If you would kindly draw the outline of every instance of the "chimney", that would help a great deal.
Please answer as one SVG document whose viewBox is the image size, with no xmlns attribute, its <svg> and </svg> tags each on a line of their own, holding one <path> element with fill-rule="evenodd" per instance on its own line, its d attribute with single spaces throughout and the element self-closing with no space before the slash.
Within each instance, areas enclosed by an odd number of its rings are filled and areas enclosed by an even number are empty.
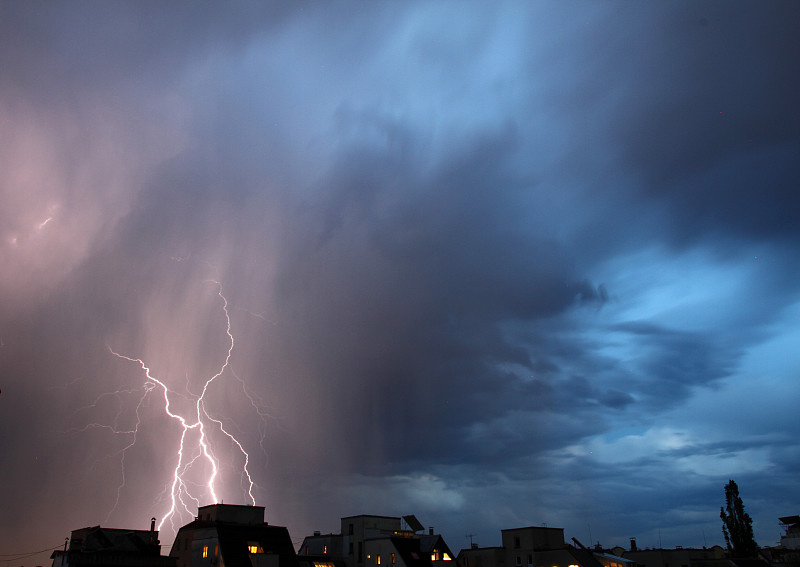
<svg viewBox="0 0 800 567">
<path fill-rule="evenodd" d="M 434 535 L 434 527 L 430 526 L 432 527 L 429 527 L 429 535 Z"/>
<path fill-rule="evenodd" d="M 315 536 L 320 536 L 321 534 L 321 532 L 319 531 L 314 531 L 313 534 Z"/>
<path fill-rule="evenodd" d="M 472 549 L 478 549 L 478 544 L 476 543 L 472 543 L 471 546 Z"/>
<path fill-rule="evenodd" d="M 630 538 L 630 551 L 637 551 L 636 538 Z"/>
</svg>

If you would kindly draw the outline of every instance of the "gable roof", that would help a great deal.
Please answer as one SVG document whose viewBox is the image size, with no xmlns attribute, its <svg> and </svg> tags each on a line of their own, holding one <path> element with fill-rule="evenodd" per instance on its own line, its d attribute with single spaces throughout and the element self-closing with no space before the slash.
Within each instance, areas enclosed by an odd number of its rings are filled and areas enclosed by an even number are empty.
<svg viewBox="0 0 800 567">
<path fill-rule="evenodd" d="M 426 553 L 422 551 L 420 546 L 421 542 L 420 539 L 415 538 L 393 537 L 390 539 L 401 558 L 407 567 L 431 567 L 430 552 Z"/>
<path fill-rule="evenodd" d="M 423 535 L 419 537 L 421 551 L 428 554 L 432 553 L 434 549 L 438 549 L 441 551 L 446 551 L 452 558 L 452 553 L 443 538 L 440 534 L 432 534 L 428 535 Z"/>
</svg>

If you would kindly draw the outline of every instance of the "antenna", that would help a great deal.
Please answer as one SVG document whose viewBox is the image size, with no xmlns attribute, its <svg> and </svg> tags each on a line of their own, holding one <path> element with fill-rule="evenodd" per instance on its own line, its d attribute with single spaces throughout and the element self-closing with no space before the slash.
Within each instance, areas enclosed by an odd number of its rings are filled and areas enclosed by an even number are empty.
<svg viewBox="0 0 800 567">
<path fill-rule="evenodd" d="M 469 538 L 470 545 L 470 549 L 472 549 L 473 545 L 473 539 L 472 539 L 475 534 L 471 534 L 465 534 L 465 538 Z"/>
</svg>

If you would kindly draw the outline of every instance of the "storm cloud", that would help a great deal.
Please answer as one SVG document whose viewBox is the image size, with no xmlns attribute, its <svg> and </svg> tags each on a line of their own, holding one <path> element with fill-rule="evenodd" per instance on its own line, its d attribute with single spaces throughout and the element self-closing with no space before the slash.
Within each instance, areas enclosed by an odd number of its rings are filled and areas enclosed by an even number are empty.
<svg viewBox="0 0 800 567">
<path fill-rule="evenodd" d="M 437 2 L 369 3 L 6 3 L 0 6 L 0 262 L 0 432 L 3 546 L 11 552 L 59 545 L 67 531 L 88 525 L 137 528 L 165 515 L 178 431 L 156 396 L 145 396 L 142 367 L 114 354 L 142 360 L 176 393 L 175 407 L 188 407 L 228 354 L 225 307 L 235 342 L 225 373 L 210 386 L 207 410 L 243 443 L 268 522 L 287 525 L 296 540 L 314 530 L 335 531 L 340 515 L 413 513 L 442 531 L 455 551 L 470 532 L 482 546 L 498 544 L 500 529 L 547 522 L 582 540 L 624 545 L 632 535 L 645 545 L 705 545 L 720 541 L 718 511 L 727 479 L 736 477 L 762 546 L 778 540 L 774 522 L 799 506 L 796 427 L 800 222 L 800 78 L 796 71 L 798 7 L 790 2 L 611 3 Z M 220 497 L 230 503 L 246 502 L 239 452 L 219 438 Z M 169 546 L 174 528 L 167 523 L 160 539 Z"/>
</svg>

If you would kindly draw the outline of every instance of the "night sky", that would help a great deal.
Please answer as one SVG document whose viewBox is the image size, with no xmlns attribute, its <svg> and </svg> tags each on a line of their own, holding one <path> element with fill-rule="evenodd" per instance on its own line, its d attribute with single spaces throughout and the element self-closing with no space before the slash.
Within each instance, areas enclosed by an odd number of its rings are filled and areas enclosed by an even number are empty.
<svg viewBox="0 0 800 567">
<path fill-rule="evenodd" d="M 781 534 L 777 517 L 800 513 L 800 66 L 800 4 L 794 1 L 592 2 L 374 1 L 370 2 L 2 2 L 0 11 L 0 555 L 59 546 L 71 530 L 92 525 L 144 529 L 157 517 L 165 553 L 187 512 L 167 517 L 182 426 L 165 414 L 164 386 L 169 388 L 170 412 L 200 416 L 219 471 L 214 491 L 226 503 L 250 503 L 244 455 L 223 428 L 247 451 L 255 503 L 298 541 L 313 531 L 338 531 L 341 515 L 414 515 L 443 534 L 454 552 L 468 544 L 500 545 L 500 529 L 545 524 L 590 543 L 672 547 L 723 544 L 719 511 L 728 479 L 736 479 L 760 545 L 774 545 Z M 197 447 L 198 426 L 185 434 L 187 508 L 213 501 L 203 482 L 212 466 Z M 8 566 L 49 563 L 45 555 Z"/>
</svg>

